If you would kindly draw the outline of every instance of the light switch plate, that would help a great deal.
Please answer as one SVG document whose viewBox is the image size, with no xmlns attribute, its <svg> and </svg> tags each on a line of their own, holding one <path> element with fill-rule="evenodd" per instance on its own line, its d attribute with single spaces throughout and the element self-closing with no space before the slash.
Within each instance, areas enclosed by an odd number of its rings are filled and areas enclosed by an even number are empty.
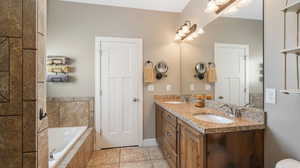
<svg viewBox="0 0 300 168">
<path fill-rule="evenodd" d="M 169 92 L 172 90 L 172 85 L 168 84 L 167 86 L 166 84 L 166 91 Z"/>
<path fill-rule="evenodd" d="M 265 103 L 270 104 L 276 104 L 276 89 L 274 88 L 266 88 L 265 91 Z"/>
<path fill-rule="evenodd" d="M 149 84 L 151 85 L 148 85 L 147 89 L 149 92 L 153 92 L 155 88 L 153 84 Z"/>
</svg>

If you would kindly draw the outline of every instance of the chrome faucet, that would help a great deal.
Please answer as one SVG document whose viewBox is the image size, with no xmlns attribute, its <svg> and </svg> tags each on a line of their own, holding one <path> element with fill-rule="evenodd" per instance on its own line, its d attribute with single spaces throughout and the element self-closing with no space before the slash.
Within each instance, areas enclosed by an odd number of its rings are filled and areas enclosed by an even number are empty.
<svg viewBox="0 0 300 168">
<path fill-rule="evenodd" d="M 185 103 L 189 102 L 189 96 L 181 96 L 181 98 Z"/>
<path fill-rule="evenodd" d="M 222 108 L 227 107 L 225 108 L 229 109 L 230 113 L 230 116 L 233 117 L 240 118 L 242 116 L 242 112 L 246 110 L 245 108 L 241 108 L 232 106 L 228 104 L 224 104 L 219 107 Z"/>
</svg>

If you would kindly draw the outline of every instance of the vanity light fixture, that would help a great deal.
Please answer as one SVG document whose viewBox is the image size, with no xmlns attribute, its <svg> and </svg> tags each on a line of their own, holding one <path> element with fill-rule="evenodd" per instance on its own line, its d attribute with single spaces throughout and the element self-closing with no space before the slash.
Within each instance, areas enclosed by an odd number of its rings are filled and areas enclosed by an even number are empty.
<svg viewBox="0 0 300 168">
<path fill-rule="evenodd" d="M 186 40 L 190 41 L 198 37 L 200 35 L 198 34 L 203 34 L 204 32 L 205 31 L 201 28 L 198 29 L 198 25 L 196 24 L 192 24 L 192 22 L 190 21 L 186 21 L 183 25 L 178 28 L 176 32 L 175 39 L 176 41 L 181 40 Z"/>
<path fill-rule="evenodd" d="M 205 10 L 206 13 L 214 13 L 218 14 L 225 10 L 226 9 L 231 5 L 232 5 L 226 12 L 227 14 L 236 12 L 237 10 L 238 12 L 238 8 L 244 7 L 248 5 L 253 0 L 209 0 L 209 1 Z"/>
</svg>

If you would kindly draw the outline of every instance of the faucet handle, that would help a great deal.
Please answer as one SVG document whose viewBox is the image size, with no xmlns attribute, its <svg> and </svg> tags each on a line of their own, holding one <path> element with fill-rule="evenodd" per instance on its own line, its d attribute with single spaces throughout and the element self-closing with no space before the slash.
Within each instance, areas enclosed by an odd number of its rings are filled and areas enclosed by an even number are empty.
<svg viewBox="0 0 300 168">
<path fill-rule="evenodd" d="M 242 112 L 244 112 L 248 110 L 244 107 L 239 107 L 235 109 L 235 116 L 239 118 L 242 116 Z"/>
</svg>

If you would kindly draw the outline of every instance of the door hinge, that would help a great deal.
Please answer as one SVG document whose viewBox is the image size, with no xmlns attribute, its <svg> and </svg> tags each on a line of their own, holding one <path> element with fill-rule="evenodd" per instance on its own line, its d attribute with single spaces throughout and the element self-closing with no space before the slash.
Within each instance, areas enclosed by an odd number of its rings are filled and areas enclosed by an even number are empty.
<svg viewBox="0 0 300 168">
<path fill-rule="evenodd" d="M 247 89 L 245 87 L 244 90 L 245 94 L 247 91 Z"/>
<path fill-rule="evenodd" d="M 99 93 L 100 95 L 101 97 L 103 93 L 101 89 Z"/>
</svg>

